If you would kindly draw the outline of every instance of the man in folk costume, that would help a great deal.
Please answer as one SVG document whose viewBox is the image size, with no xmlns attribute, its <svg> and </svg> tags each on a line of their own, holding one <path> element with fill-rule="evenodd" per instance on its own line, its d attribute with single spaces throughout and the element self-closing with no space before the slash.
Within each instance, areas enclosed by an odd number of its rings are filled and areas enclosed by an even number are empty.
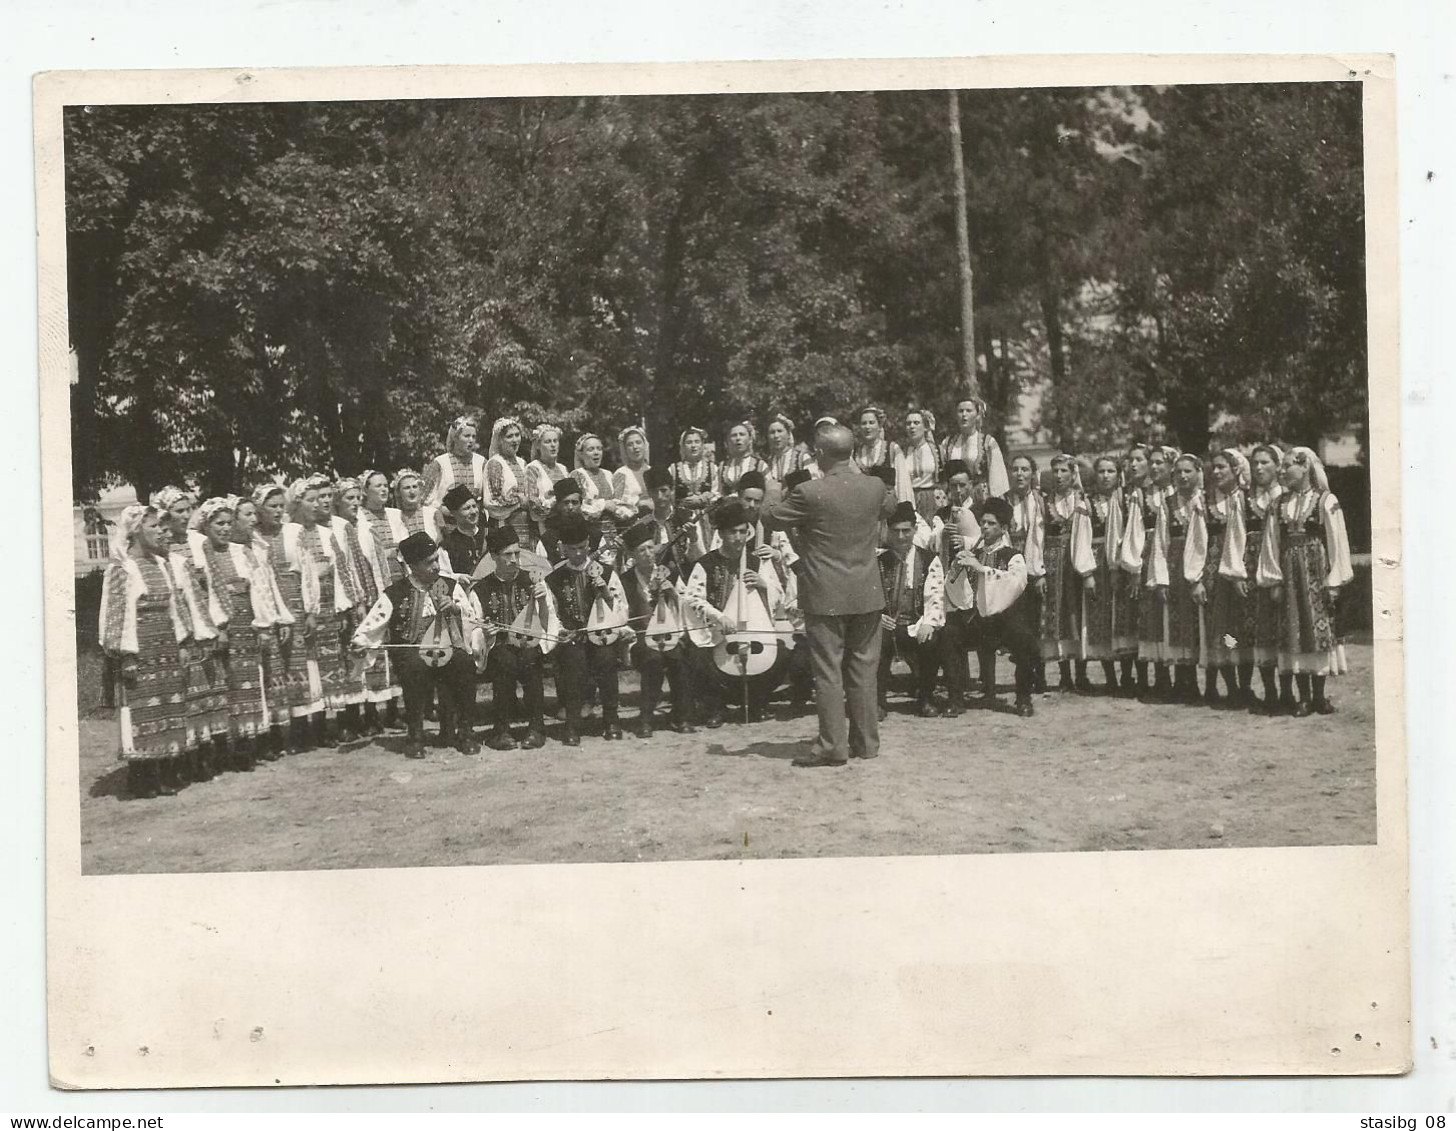
<svg viewBox="0 0 1456 1131">
<path fill-rule="evenodd" d="M 400 545 L 399 554 L 406 567 L 405 577 L 387 587 L 363 619 L 353 636 L 353 648 L 374 653 L 373 662 L 382 647 L 393 647 L 398 677 L 403 688 L 407 729 L 406 757 L 423 758 L 425 712 L 432 694 L 438 692 L 442 704 L 440 740 L 453 743 L 461 753 L 469 755 L 479 752 L 472 733 L 476 668 L 486 651 L 479 603 L 467 587 L 469 579 L 440 569 L 438 545 L 425 533 L 410 534 Z M 421 641 L 438 622 L 441 643 L 450 645 L 451 655 L 440 667 L 428 664 L 420 650 Z"/>
<path fill-rule="evenodd" d="M 424 466 L 425 505 L 438 506 L 452 487 L 459 485 L 469 488 L 478 498 L 484 496 L 486 485 L 485 468 L 486 460 L 478 451 L 478 432 L 476 420 L 461 416 L 450 424 L 446 438 L 446 450 Z"/>
<path fill-rule="evenodd" d="M 574 476 L 567 476 L 556 483 L 551 490 L 552 504 L 550 512 L 542 525 L 541 534 L 536 551 L 556 565 L 564 560 L 559 533 L 560 522 L 573 517 L 582 518 L 583 488 Z M 590 549 L 595 550 L 600 542 L 600 535 L 588 529 L 590 540 Z"/>
<path fill-rule="evenodd" d="M 1033 665 L 1038 662 L 1038 627 L 1031 606 L 1023 599 L 1028 586 L 1025 557 L 1012 546 L 1008 535 L 1012 508 L 1004 499 L 992 497 L 976 507 L 983 536 L 973 549 L 959 551 L 948 571 L 948 577 L 964 572 L 974 576 L 974 604 L 965 622 L 964 643 L 978 654 L 984 701 L 988 706 L 996 705 L 996 652 L 1007 651 L 1015 666 L 1015 711 L 1022 717 L 1033 716 L 1031 696 Z"/>
<path fill-rule="evenodd" d="M 690 572 L 682 598 L 696 672 L 694 681 L 705 706 L 705 725 L 712 729 L 722 725 L 726 676 L 714 665 L 714 652 L 733 625 L 733 591 L 740 580 L 746 588 L 747 599 L 761 601 L 765 613 L 780 631 L 762 642 L 765 647 L 791 644 L 792 628 L 783 617 L 783 590 L 770 560 L 749 555 L 746 568 L 739 569 L 754 532 L 747 509 L 739 498 L 727 497 L 714 508 L 712 517 L 720 544 L 697 561 Z M 775 679 L 770 673 L 748 679 L 747 694 L 750 721 L 760 718 Z"/>
<path fill-rule="evenodd" d="M 456 485 L 445 496 L 441 506 L 452 516 L 452 521 L 441 536 L 440 545 L 445 557 L 444 568 L 469 577 L 486 551 L 487 532 L 481 520 L 481 503 L 467 487 Z"/>
<path fill-rule="evenodd" d="M 973 585 L 961 570 L 956 585 L 949 584 L 952 575 L 950 565 L 960 553 L 973 547 L 982 537 L 972 498 L 972 475 L 965 462 L 957 459 L 946 464 L 948 503 L 935 513 L 933 524 L 918 521 L 911 541 L 918 551 L 935 553 L 940 562 L 947 583 L 943 591 L 944 629 L 940 634 L 939 659 L 945 672 L 947 691 L 946 717 L 957 717 L 965 711 L 969 682 L 967 630 L 974 605 Z"/>
<path fill-rule="evenodd" d="M 665 675 L 671 700 L 671 728 L 678 733 L 692 733 L 695 729 L 689 721 L 689 686 L 687 669 L 687 645 L 683 639 L 665 652 L 648 647 L 646 640 L 650 619 L 661 593 L 669 591 L 680 600 L 680 576 L 667 543 L 659 540 L 660 528 L 655 520 L 649 519 L 632 525 L 623 535 L 629 566 L 622 579 L 631 623 L 637 626 L 637 638 L 631 649 L 631 662 L 639 671 L 641 679 L 640 713 L 634 732 L 640 738 L 651 738 Z"/>
<path fill-rule="evenodd" d="M 586 630 L 597 600 L 603 601 L 610 611 L 625 614 L 626 599 L 620 578 L 612 567 L 594 559 L 591 550 L 591 531 L 581 513 L 563 515 L 554 525 L 564 559 L 548 578 L 565 639 L 557 647 L 557 691 L 565 712 L 565 746 L 579 746 L 582 709 L 590 681 L 599 689 L 604 720 L 603 739 L 617 740 L 623 736 L 618 720 L 618 679 L 616 643 L 630 635 L 632 629 L 624 624 L 614 639 L 598 644 L 587 637 Z"/>
<path fill-rule="evenodd" d="M 662 467 L 650 467 L 644 476 L 653 510 L 645 517 L 650 520 L 655 540 L 659 545 L 676 539 L 683 530 L 688 530 L 671 554 L 679 569 L 684 569 L 699 558 L 707 550 L 701 535 L 701 525 L 695 516 L 678 506 L 678 501 L 686 496 L 688 489 L 686 485 L 675 484 L 669 469 Z"/>
<path fill-rule="evenodd" d="M 766 477 L 758 471 L 744 472 L 738 483 L 738 492 L 748 514 L 752 529 L 748 547 L 749 555 L 772 565 L 783 592 L 782 614 L 792 627 L 792 634 L 782 652 L 784 664 L 781 677 L 788 685 L 791 705 L 797 707 L 807 702 L 812 692 L 812 671 L 808 649 L 804 646 L 805 622 L 798 601 L 798 576 L 795 569 L 801 558 L 792 544 L 792 530 L 776 530 L 766 533 L 761 518 L 762 509 L 766 501 Z M 790 475 L 795 483 L 801 481 Z M 779 676 L 772 681 L 777 685 Z M 720 540 L 715 536 L 714 545 Z"/>
<path fill-rule="evenodd" d="M 513 750 L 518 744 L 509 726 L 517 714 L 517 686 L 523 692 L 527 731 L 519 745 L 527 750 L 544 746 L 543 687 L 544 658 L 554 650 L 558 641 L 550 635 L 518 646 L 508 642 L 508 629 L 532 602 L 545 602 L 549 614 L 541 619 L 542 627 L 555 620 L 553 595 L 544 580 L 535 582 L 521 567 L 521 548 L 517 528 L 509 524 L 491 531 L 487 547 L 494 564 L 493 571 L 476 583 L 474 591 L 487 627 L 488 658 L 485 672 L 491 682 L 495 722 L 486 744 L 497 750 Z"/>
<path fill-rule="evenodd" d="M 937 634 L 944 625 L 944 573 L 941 561 L 933 550 L 917 548 L 914 543 L 918 517 L 912 502 L 901 501 L 887 522 L 889 544 L 879 555 L 880 574 L 886 605 L 881 621 L 883 630 L 879 671 L 879 711 L 882 721 L 886 715 L 886 703 L 892 660 L 898 654 L 905 660 L 914 676 L 918 717 L 934 717 L 933 693 L 939 663 Z"/>
</svg>

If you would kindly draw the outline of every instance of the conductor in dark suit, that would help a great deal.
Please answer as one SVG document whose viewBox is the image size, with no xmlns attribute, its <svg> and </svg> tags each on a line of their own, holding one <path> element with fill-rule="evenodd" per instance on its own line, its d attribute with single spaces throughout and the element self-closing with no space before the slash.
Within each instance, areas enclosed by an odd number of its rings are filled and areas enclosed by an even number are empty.
<svg viewBox="0 0 1456 1131">
<path fill-rule="evenodd" d="M 764 530 L 793 529 L 799 554 L 799 604 L 805 616 L 807 638 L 814 678 L 820 732 L 811 756 L 795 764 L 814 766 L 844 765 L 849 757 L 872 758 L 878 754 L 877 682 L 884 598 L 877 557 L 880 523 L 893 512 L 896 500 L 879 478 L 859 472 L 851 462 L 854 438 L 847 427 L 826 423 L 815 430 L 815 455 L 824 477 L 796 485 L 786 498 L 764 514 Z"/>
</svg>

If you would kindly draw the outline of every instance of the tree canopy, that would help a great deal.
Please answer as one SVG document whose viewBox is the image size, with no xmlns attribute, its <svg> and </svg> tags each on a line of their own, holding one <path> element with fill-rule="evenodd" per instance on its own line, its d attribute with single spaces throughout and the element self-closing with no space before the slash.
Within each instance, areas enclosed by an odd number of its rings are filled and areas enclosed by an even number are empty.
<svg viewBox="0 0 1456 1131">
<path fill-rule="evenodd" d="M 76 495 L 122 479 L 145 490 L 187 476 L 213 489 L 237 489 L 276 474 L 416 465 L 437 451 L 447 421 L 465 411 L 609 431 L 644 418 L 659 454 L 690 423 L 712 428 L 782 410 L 799 421 L 873 400 L 895 411 L 913 402 L 947 419 L 957 392 L 960 325 L 954 204 L 944 91 L 68 108 L 65 120 L 70 328 L 78 375 L 71 407 Z M 960 91 L 981 382 L 994 427 L 1003 427 L 1024 388 L 1042 389 L 1042 424 L 1061 447 L 1100 451 L 1155 432 L 1193 449 L 1259 435 L 1308 442 L 1366 416 L 1361 90 L 1353 83 Z"/>
</svg>

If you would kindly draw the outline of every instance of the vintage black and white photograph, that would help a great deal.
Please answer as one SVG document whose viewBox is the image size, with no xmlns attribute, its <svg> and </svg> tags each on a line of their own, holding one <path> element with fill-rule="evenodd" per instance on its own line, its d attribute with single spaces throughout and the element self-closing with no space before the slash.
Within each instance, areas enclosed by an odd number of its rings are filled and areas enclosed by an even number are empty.
<svg viewBox="0 0 1456 1131">
<path fill-rule="evenodd" d="M 66 106 L 63 120 L 81 847 L 85 874 L 1371 845 L 1377 839 L 1362 83 L 1302 82 Z"/>
</svg>

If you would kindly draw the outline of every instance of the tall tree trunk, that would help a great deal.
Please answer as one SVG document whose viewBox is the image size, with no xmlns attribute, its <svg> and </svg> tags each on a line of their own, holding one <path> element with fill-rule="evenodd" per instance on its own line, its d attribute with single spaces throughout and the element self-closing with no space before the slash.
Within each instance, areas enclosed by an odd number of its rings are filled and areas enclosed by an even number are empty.
<svg viewBox="0 0 1456 1131">
<path fill-rule="evenodd" d="M 952 150 L 956 207 L 955 211 L 960 278 L 962 349 L 962 378 L 966 394 L 972 397 L 980 396 L 977 370 L 973 297 L 973 276 L 969 244 L 968 219 L 968 202 L 960 119 L 959 92 L 953 89 L 948 92 L 950 142 Z"/>
<path fill-rule="evenodd" d="M 1040 301 L 1047 338 L 1051 374 L 1053 398 L 1065 388 L 1066 376 L 1065 345 L 1060 313 L 1059 297 L 1045 267 Z M 1056 411 L 1052 414 L 1051 431 L 1058 447 L 1063 451 L 1069 451 L 1071 438 L 1061 412 Z"/>
</svg>

